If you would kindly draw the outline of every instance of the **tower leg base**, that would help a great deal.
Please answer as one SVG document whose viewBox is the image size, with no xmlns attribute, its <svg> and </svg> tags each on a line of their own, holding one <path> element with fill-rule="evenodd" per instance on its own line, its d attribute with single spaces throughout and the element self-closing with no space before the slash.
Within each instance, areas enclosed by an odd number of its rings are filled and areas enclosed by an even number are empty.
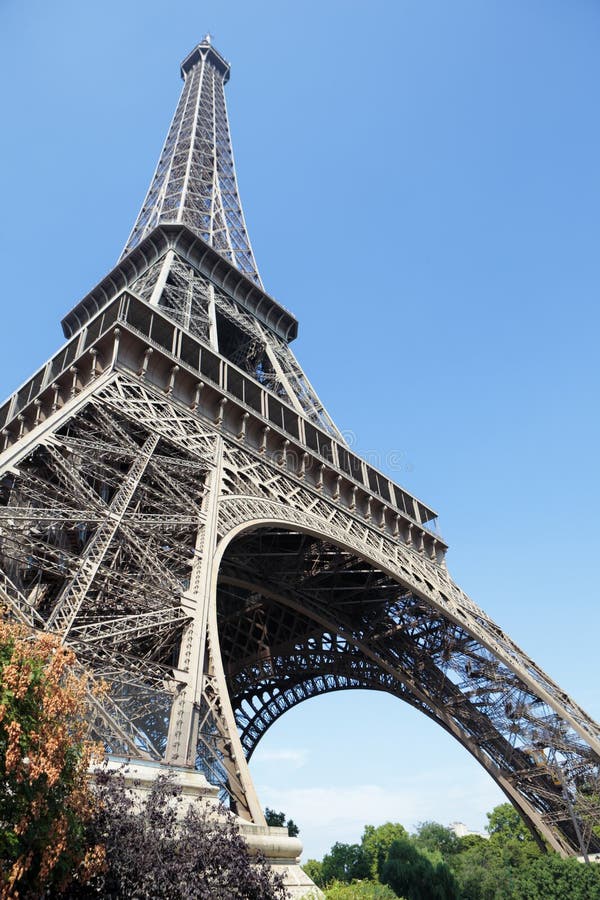
<svg viewBox="0 0 600 900">
<path fill-rule="evenodd" d="M 281 876 L 289 895 L 292 900 L 299 900 L 304 897 L 308 900 L 319 900 L 323 897 L 322 893 L 303 870 L 300 865 L 300 858 L 302 851 L 302 842 L 296 837 L 292 838 L 288 834 L 287 828 L 281 827 L 260 826 L 238 819 L 240 832 L 248 844 L 251 855 L 261 854 L 276 873 Z"/>
<path fill-rule="evenodd" d="M 303 898 L 318 900 L 324 896 L 300 866 L 302 843 L 297 837 L 290 837 L 286 828 L 257 825 L 235 816 L 236 822 L 252 856 L 262 855 L 270 866 L 282 877 L 291 900 Z M 190 804 L 200 801 L 209 805 L 218 814 L 219 806 L 218 789 L 209 783 L 203 774 L 195 770 L 140 761 L 131 762 L 112 757 L 103 765 L 111 772 L 122 772 L 126 787 L 132 790 L 142 807 L 156 778 L 161 775 L 170 775 L 182 790 L 182 802 L 178 804 L 178 817 L 183 818 Z"/>
</svg>

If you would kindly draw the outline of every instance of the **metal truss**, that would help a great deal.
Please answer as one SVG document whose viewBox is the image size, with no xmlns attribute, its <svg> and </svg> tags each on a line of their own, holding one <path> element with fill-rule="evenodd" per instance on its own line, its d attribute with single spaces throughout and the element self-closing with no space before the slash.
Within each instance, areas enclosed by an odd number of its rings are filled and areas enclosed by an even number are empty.
<svg viewBox="0 0 600 900">
<path fill-rule="evenodd" d="M 205 341 L 232 362 L 317 425 L 344 442 L 340 434 L 294 355 L 287 342 L 262 323 L 239 303 L 174 252 L 170 252 L 151 266 L 130 285 L 133 292 L 151 304 L 155 304 L 188 332 Z"/>
<path fill-rule="evenodd" d="M 228 66 L 206 40 L 183 62 L 184 90 L 150 191 L 121 262 L 63 321 L 68 343 L 0 408 L 0 602 L 10 615 L 34 630 L 54 633 L 75 651 L 82 667 L 110 685 L 107 695 L 90 693 L 90 728 L 111 753 L 201 769 L 241 817 L 265 824 L 247 762 L 270 725 L 297 703 L 328 692 L 361 688 L 388 692 L 421 711 L 464 746 L 500 786 L 539 839 L 565 855 L 600 849 L 591 827 L 598 822 L 600 728 L 450 578 L 433 510 L 349 451 L 289 348 L 298 323 L 261 288 L 239 205 L 223 95 Z"/>
<path fill-rule="evenodd" d="M 175 222 L 187 224 L 221 254 L 260 286 L 261 282 L 248 235 L 239 198 L 224 92 L 224 86 L 229 77 L 229 65 L 211 46 L 207 36 L 182 64 L 183 89 L 155 174 L 139 215 L 123 252 L 124 257 L 161 222 Z"/>
<path fill-rule="evenodd" d="M 183 90 L 149 191 L 123 253 L 124 258 L 160 223 L 182 223 L 189 226 L 224 257 L 262 287 L 247 233 L 237 186 L 223 87 L 229 76 L 229 67 L 206 38 L 182 64 Z M 170 253 L 146 269 L 132 284 L 132 290 L 148 301 L 158 305 L 190 332 L 206 341 L 318 424 L 341 440 L 341 436 L 286 342 L 264 326 L 238 303 L 174 253 Z"/>
<path fill-rule="evenodd" d="M 563 854 L 580 850 L 571 813 L 574 796 L 596 783 L 600 744 L 597 726 L 453 583 L 446 569 L 404 535 L 394 537 L 338 490 L 337 478 L 326 490 L 322 470 L 310 477 L 278 454 L 224 433 L 222 423 L 206 420 L 147 383 L 145 377 L 120 374 L 99 386 L 80 409 L 40 441 L 29 439 L 17 465 L 6 471 L 0 516 L 2 595 L 14 614 L 33 627 L 58 632 L 85 666 L 112 686 L 104 708 L 95 707 L 93 726 L 112 751 L 197 766 L 228 795 L 238 813 L 257 822 L 262 816 L 246 763 L 266 729 L 289 708 L 321 693 L 358 688 L 387 691 L 416 707 L 461 742 L 495 779 L 535 831 Z M 595 841 L 588 826 L 584 836 L 591 847 Z"/>
<path fill-rule="evenodd" d="M 319 694 L 355 688 L 383 690 L 409 702 L 451 733 L 478 759 L 533 826 L 559 851 L 579 845 L 564 787 L 596 783 L 598 757 L 573 726 L 507 665 L 463 627 L 373 564 L 311 533 L 265 527 L 236 538 L 224 555 L 220 583 L 220 636 L 228 687 L 248 757 L 269 726 L 294 705 Z"/>
</svg>

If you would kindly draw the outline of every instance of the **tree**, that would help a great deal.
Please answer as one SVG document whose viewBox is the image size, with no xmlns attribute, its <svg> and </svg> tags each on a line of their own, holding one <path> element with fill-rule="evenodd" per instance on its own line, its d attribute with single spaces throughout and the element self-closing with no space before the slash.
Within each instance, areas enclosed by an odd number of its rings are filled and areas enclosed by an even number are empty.
<svg viewBox="0 0 600 900">
<path fill-rule="evenodd" d="M 319 887 L 324 887 L 325 883 L 323 879 L 322 868 L 322 862 L 313 859 L 309 859 L 301 867 L 311 880 Z"/>
<path fill-rule="evenodd" d="M 397 894 L 388 886 L 371 881 L 353 881 L 350 885 L 335 880 L 327 889 L 325 893 L 326 900 L 398 900 Z"/>
<path fill-rule="evenodd" d="M 520 815 L 512 804 L 508 803 L 504 803 L 495 807 L 492 812 L 487 814 L 488 822 L 486 830 L 491 836 L 495 836 L 503 842 L 510 840 L 517 840 L 521 842 L 531 841 L 532 837 L 531 833 Z"/>
<path fill-rule="evenodd" d="M 526 870 L 533 862 L 541 857 L 543 853 L 519 814 L 511 804 L 505 803 L 494 808 L 488 815 L 488 825 L 489 841 L 473 836 L 459 839 L 460 852 L 456 856 L 448 857 L 455 876 L 460 886 L 461 894 L 464 900 L 502 900 L 520 896 L 515 887 L 518 873 Z"/>
<path fill-rule="evenodd" d="M 86 845 L 83 826 L 93 811 L 86 779 L 86 774 L 93 747 L 87 740 L 86 709 L 86 679 L 76 672 L 74 655 L 49 634 L 36 638 L 25 628 L 5 620 L 0 625 L 0 895 L 3 899 L 37 897 L 53 887 L 64 886 L 75 874 L 82 882 L 103 865 L 103 850 L 99 844 Z"/>
<path fill-rule="evenodd" d="M 271 827 L 288 827 L 288 835 L 291 837 L 295 837 L 299 835 L 300 829 L 292 819 L 286 820 L 286 814 L 283 812 L 277 812 L 267 807 L 265 809 L 265 817 L 267 825 Z"/>
<path fill-rule="evenodd" d="M 371 877 L 375 879 L 379 877 L 391 846 L 395 840 L 402 839 L 408 836 L 405 828 L 397 823 L 388 822 L 378 827 L 370 825 L 365 826 L 361 842 L 361 846 L 368 862 Z"/>
<path fill-rule="evenodd" d="M 127 787 L 122 773 L 99 771 L 95 775 L 96 813 L 87 825 L 87 838 L 92 843 L 102 840 L 106 848 L 106 868 L 85 887 L 73 882 L 65 897 L 69 900 L 84 900 L 94 894 L 114 900 L 128 900 L 133 897 L 159 900 L 285 900 L 287 894 L 280 879 L 264 861 L 250 855 L 233 817 L 222 809 L 218 815 L 206 803 L 191 803 L 183 815 L 181 788 L 167 775 L 156 778 L 145 802 L 140 802 L 133 789 Z"/>
<path fill-rule="evenodd" d="M 489 842 L 480 836 L 469 835 L 459 839 L 459 852 L 450 858 L 452 869 L 460 887 L 461 899 L 466 900 L 495 900 L 499 886 L 497 875 L 497 868 L 502 865 L 499 849 L 495 847 L 490 847 Z"/>
<path fill-rule="evenodd" d="M 448 866 L 443 862 L 433 863 L 425 853 L 421 852 L 410 838 L 406 837 L 392 842 L 387 859 L 382 869 L 381 882 L 390 885 L 397 894 L 411 900 L 458 900 L 459 896 L 458 886 Z"/>
<path fill-rule="evenodd" d="M 439 853 L 446 860 L 460 851 L 460 840 L 452 830 L 436 822 L 430 821 L 419 824 L 415 837 L 415 842 L 420 849 L 424 849 L 432 853 Z"/>
<path fill-rule="evenodd" d="M 579 785 L 575 796 L 574 811 L 581 824 L 584 835 L 586 831 L 592 837 L 592 847 L 596 852 L 600 847 L 600 779 L 596 778 L 587 781 Z"/>
<path fill-rule="evenodd" d="M 563 859 L 556 854 L 550 854 L 532 861 L 527 865 L 516 871 L 514 880 L 515 896 L 529 900 L 581 900 L 600 900 L 600 867 L 596 865 L 583 865 L 575 859 Z"/>
<path fill-rule="evenodd" d="M 490 835 L 489 844 L 491 848 L 499 851 L 503 864 L 512 868 L 522 866 L 541 855 L 542 851 L 533 837 L 530 831 L 517 811 L 509 802 L 496 806 L 491 813 L 487 813 L 488 821 L 486 829 Z"/>
<path fill-rule="evenodd" d="M 357 844 L 348 844 L 336 842 L 332 847 L 329 853 L 325 855 L 322 861 L 322 882 L 325 886 L 335 880 L 346 883 L 350 883 L 354 880 L 358 880 L 369 877 L 369 862 L 362 847 Z"/>
</svg>

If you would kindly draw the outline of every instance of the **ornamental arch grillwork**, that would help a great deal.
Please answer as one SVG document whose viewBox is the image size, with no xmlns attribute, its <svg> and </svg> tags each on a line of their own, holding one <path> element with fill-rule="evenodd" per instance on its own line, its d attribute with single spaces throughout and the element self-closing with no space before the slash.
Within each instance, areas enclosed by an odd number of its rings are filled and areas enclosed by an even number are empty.
<svg viewBox="0 0 600 900">
<path fill-rule="evenodd" d="M 223 674 L 244 752 L 248 761 L 264 734 L 284 713 L 308 699 L 336 691 L 358 689 L 383 691 L 401 699 L 426 715 L 457 740 L 481 764 L 523 816 L 539 843 L 541 835 L 558 851 L 578 842 L 575 826 L 565 810 L 564 791 L 553 765 L 558 765 L 584 777 L 595 759 L 575 733 L 504 661 L 500 661 L 460 619 L 439 608 L 419 587 L 365 553 L 366 548 L 330 539 L 326 521 L 318 528 L 299 524 L 300 515 L 280 507 L 278 517 L 239 525 L 221 542 L 217 598 L 217 622 Z M 543 748 L 552 742 L 551 754 Z"/>
</svg>

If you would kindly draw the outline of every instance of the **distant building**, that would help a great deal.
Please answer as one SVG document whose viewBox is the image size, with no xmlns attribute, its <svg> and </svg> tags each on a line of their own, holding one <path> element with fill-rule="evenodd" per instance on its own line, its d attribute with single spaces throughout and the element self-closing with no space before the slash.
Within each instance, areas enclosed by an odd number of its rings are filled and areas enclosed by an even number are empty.
<svg viewBox="0 0 600 900">
<path fill-rule="evenodd" d="M 448 827 L 457 837 L 476 836 L 486 839 L 489 839 L 489 834 L 482 832 L 470 830 L 463 822 L 452 822 Z"/>
</svg>

